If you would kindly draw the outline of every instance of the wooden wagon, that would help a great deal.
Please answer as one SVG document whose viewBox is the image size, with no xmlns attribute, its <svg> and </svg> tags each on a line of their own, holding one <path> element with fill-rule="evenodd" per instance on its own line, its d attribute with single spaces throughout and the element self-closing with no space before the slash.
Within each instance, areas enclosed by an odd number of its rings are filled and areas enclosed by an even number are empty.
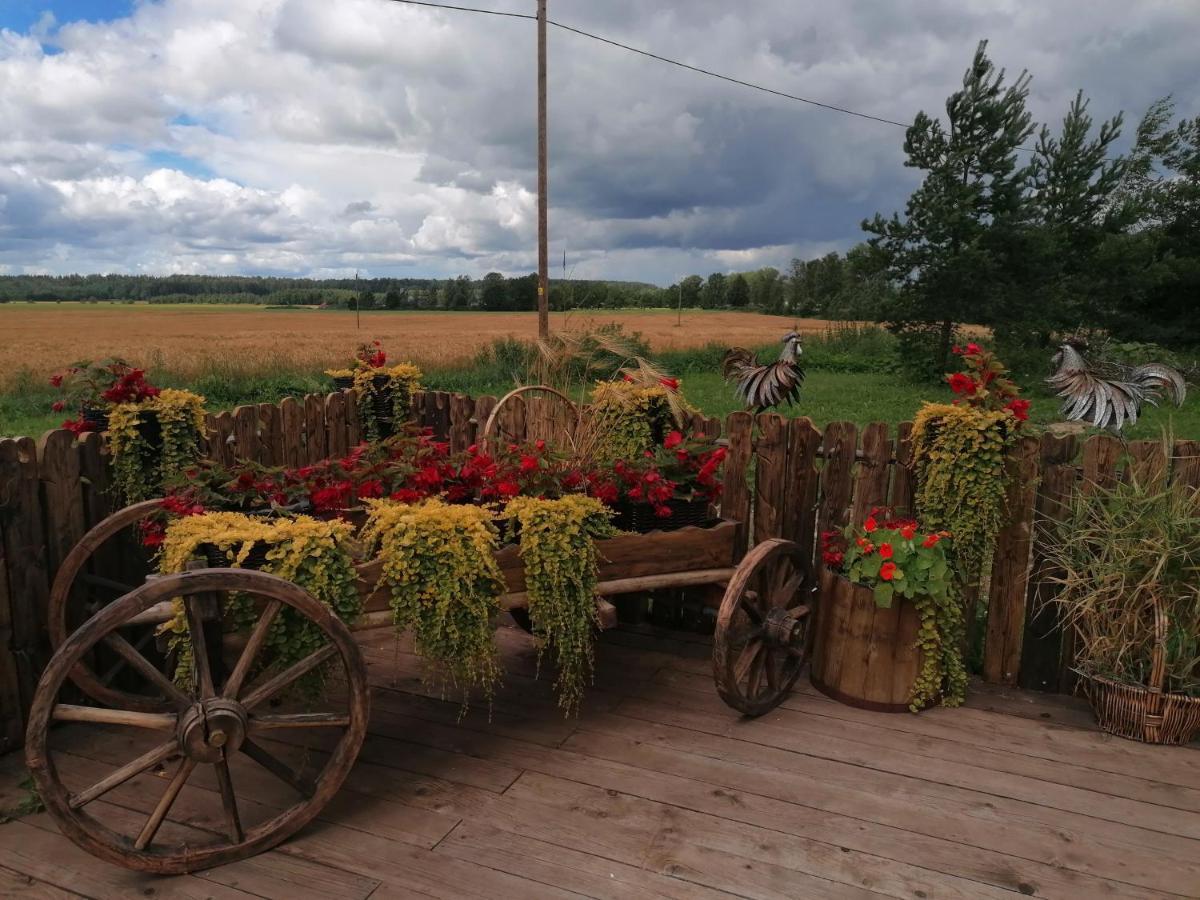
<svg viewBox="0 0 1200 900">
<path fill-rule="evenodd" d="M 356 568 L 365 612 L 354 622 L 345 622 L 297 585 L 261 571 L 203 567 L 180 574 L 152 576 L 136 587 L 102 573 L 113 540 L 159 510 L 159 500 L 124 508 L 93 527 L 63 560 L 51 592 L 47 625 L 55 651 L 40 681 L 31 707 L 26 743 L 26 761 L 47 809 L 68 837 L 93 854 L 125 867 L 160 873 L 182 873 L 246 858 L 281 843 L 318 815 L 350 773 L 366 736 L 369 701 L 366 664 L 352 631 L 392 625 L 388 590 L 380 586 L 381 561 L 365 559 Z M 601 628 L 616 625 L 615 610 L 606 597 L 649 590 L 707 586 L 706 601 L 718 607 L 713 644 L 713 677 L 722 700 L 744 715 L 760 715 L 777 705 L 792 688 L 811 650 L 816 584 L 799 546 L 777 538 L 760 543 L 738 561 L 740 523 L 723 519 L 708 527 L 614 537 L 597 542 L 600 562 L 596 601 Z M 90 742 L 84 728 L 114 731 L 138 737 L 113 768 L 78 779 L 65 777 L 64 750 L 52 746 L 56 733 Z M 281 671 L 256 669 L 273 621 L 286 606 L 315 625 L 325 640 L 304 658 Z M 169 666 L 154 648 L 156 630 L 175 615 L 174 598 L 182 598 L 193 646 L 194 687 L 185 690 L 165 672 Z M 270 772 L 289 795 L 251 825 L 245 811 L 263 804 L 240 796 L 233 773 L 244 758 Z M 337 670 L 339 687 L 321 712 L 280 702 L 299 679 L 323 665 Z M 177 826 L 172 811 L 189 779 L 203 780 L 220 807 L 197 829 Z M 527 604 L 524 569 L 516 545 L 496 551 L 508 591 L 501 603 L 521 623 Z M 253 600 L 254 622 L 239 635 L 228 634 L 223 598 L 234 593 Z M 321 746 L 298 766 L 282 757 L 288 742 L 309 736 Z M 126 799 L 117 817 L 92 815 L 116 792 Z M 129 791 L 135 790 L 139 815 L 129 815 Z"/>
</svg>

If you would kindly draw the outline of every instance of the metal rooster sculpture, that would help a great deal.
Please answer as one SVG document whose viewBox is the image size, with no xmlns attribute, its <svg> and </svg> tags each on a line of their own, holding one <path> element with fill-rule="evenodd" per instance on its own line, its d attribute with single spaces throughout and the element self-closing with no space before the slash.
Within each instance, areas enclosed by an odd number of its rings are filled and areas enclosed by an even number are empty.
<svg viewBox="0 0 1200 900">
<path fill-rule="evenodd" d="M 797 358 L 802 352 L 799 333 L 790 332 L 783 337 L 783 348 L 777 361 L 767 364 L 760 364 L 755 354 L 743 348 L 734 348 L 726 351 L 722 364 L 722 374 L 726 380 L 736 384 L 736 391 L 748 408 L 754 408 L 757 413 L 787 401 L 790 405 L 798 401 L 800 387 L 806 375 Z"/>
<path fill-rule="evenodd" d="M 1071 338 L 1064 343 L 1053 359 L 1054 374 L 1046 381 L 1064 401 L 1060 411 L 1068 420 L 1082 422 L 1119 434 L 1125 424 L 1135 424 L 1145 402 L 1156 406 L 1164 391 L 1176 406 L 1181 406 L 1186 396 L 1186 382 L 1179 372 L 1164 364 L 1150 363 L 1134 367 L 1090 364 L 1082 355 L 1088 348 L 1087 342 L 1079 338 Z"/>
</svg>

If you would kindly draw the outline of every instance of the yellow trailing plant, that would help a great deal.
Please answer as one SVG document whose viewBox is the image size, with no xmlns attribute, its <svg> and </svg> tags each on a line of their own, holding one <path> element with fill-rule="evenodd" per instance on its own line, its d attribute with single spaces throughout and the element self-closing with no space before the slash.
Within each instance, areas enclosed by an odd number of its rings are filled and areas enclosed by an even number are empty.
<svg viewBox="0 0 1200 900">
<path fill-rule="evenodd" d="M 913 461 L 917 476 L 916 513 L 923 527 L 935 531 L 945 530 L 953 536 L 953 561 L 957 590 L 944 599 L 927 596 L 914 598 L 922 622 L 918 640 L 924 652 L 924 664 L 912 691 L 915 708 L 939 698 L 944 706 L 959 705 L 965 697 L 967 677 L 962 654 L 966 630 L 964 589 L 977 584 L 1005 518 L 1005 501 L 1008 483 L 1005 460 L 1015 438 L 1018 421 L 1011 410 L 947 404 L 925 404 L 915 417 L 912 434 Z"/>
<path fill-rule="evenodd" d="M 256 549 L 266 550 L 262 570 L 297 584 L 347 623 L 352 623 L 362 611 L 352 553 L 353 527 L 344 521 L 322 521 L 306 516 L 270 519 L 223 511 L 176 519 L 167 526 L 158 562 L 160 573 L 181 572 L 208 545 L 222 555 L 227 566 L 240 569 Z M 260 669 L 282 670 L 319 649 L 327 640 L 321 629 L 294 609 L 285 606 L 274 618 L 260 657 Z M 178 652 L 175 677 L 178 683 L 192 685 L 192 656 L 187 624 L 181 601 L 177 600 L 174 618 L 162 626 L 170 647 Z M 258 607 L 248 596 L 233 594 L 225 614 L 241 631 L 250 629 L 258 618 Z M 301 692 L 309 696 L 319 693 L 327 674 L 326 667 L 319 667 L 299 682 Z"/>
<path fill-rule="evenodd" d="M 377 553 L 382 563 L 380 582 L 390 590 L 390 603 L 397 629 L 411 629 L 419 655 L 434 665 L 437 673 L 462 692 L 464 707 L 472 689 L 479 687 L 490 700 L 501 673 L 493 636 L 492 617 L 501 611 L 499 599 L 506 588 L 496 559 L 497 533 L 490 513 L 482 507 L 449 504 L 437 499 L 431 499 L 414 506 L 387 500 L 369 501 L 369 518 L 360 538 Z"/>
<path fill-rule="evenodd" d="M 155 396 L 134 403 L 116 404 L 108 414 L 108 443 L 116 486 L 127 503 L 135 503 L 161 494 L 163 483 L 181 475 L 200 458 L 200 438 L 205 434 L 205 399 L 199 395 L 183 390 L 165 389 Z"/>
<path fill-rule="evenodd" d="M 567 714 L 577 711 L 584 689 L 591 679 L 594 655 L 593 644 L 596 621 L 595 592 L 598 558 L 594 540 L 615 535 L 608 510 L 598 500 L 580 495 L 570 495 L 553 501 L 519 496 L 508 503 L 502 515 L 519 528 L 520 555 L 524 564 L 529 613 L 540 654 L 552 649 L 558 671 L 555 686 L 561 706 Z"/>
</svg>

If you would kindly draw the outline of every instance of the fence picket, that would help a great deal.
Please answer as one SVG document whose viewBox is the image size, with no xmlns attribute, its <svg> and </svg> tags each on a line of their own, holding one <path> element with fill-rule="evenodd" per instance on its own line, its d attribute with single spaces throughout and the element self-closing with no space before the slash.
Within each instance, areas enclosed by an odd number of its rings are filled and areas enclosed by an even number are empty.
<svg viewBox="0 0 1200 900">
<path fill-rule="evenodd" d="M 888 436 L 888 426 L 883 423 L 872 423 L 865 427 L 862 433 L 862 457 L 856 473 L 850 522 L 862 522 L 873 508 L 887 506 L 891 471 L 892 443 Z"/>
<path fill-rule="evenodd" d="M 294 468 L 303 465 L 308 459 L 305 430 L 305 410 L 300 401 L 293 397 L 283 398 L 279 406 L 280 411 L 281 457 L 278 463 Z"/>
<path fill-rule="evenodd" d="M 738 559 L 745 553 L 750 535 L 751 494 L 747 478 L 752 451 L 752 436 L 753 420 L 748 413 L 740 411 L 731 414 L 727 421 L 727 432 L 729 446 L 724 468 L 724 490 L 721 508 L 723 516 L 741 522 L 735 542 L 735 554 Z"/>
<path fill-rule="evenodd" d="M 327 438 L 325 422 L 325 404 L 323 395 L 311 394 L 304 398 L 305 427 L 306 443 L 306 460 L 307 464 L 313 464 L 327 458 Z"/>
<path fill-rule="evenodd" d="M 853 477 L 857 451 L 857 427 L 851 422 L 833 422 L 828 425 L 824 433 L 821 450 L 825 459 L 821 474 L 818 532 L 843 528 L 849 521 L 854 486 Z"/>
<path fill-rule="evenodd" d="M 804 550 L 812 571 L 816 573 L 816 532 L 820 474 L 815 463 L 823 437 L 808 417 L 792 420 L 788 426 L 788 470 L 786 482 L 787 491 L 784 506 L 784 522 L 782 536 L 794 541 Z"/>
<path fill-rule="evenodd" d="M 786 489 L 788 469 L 787 450 L 787 431 L 783 418 L 775 413 L 764 413 L 757 417 L 759 433 L 754 445 L 755 470 L 754 500 L 752 505 L 754 520 L 753 539 L 755 543 L 771 538 L 782 536 L 786 507 Z"/>
</svg>

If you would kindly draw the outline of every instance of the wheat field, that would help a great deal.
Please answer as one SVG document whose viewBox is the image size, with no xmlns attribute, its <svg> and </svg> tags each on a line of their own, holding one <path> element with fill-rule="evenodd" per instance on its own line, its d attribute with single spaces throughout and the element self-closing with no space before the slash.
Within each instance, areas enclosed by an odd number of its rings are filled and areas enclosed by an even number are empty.
<svg viewBox="0 0 1200 900">
<path fill-rule="evenodd" d="M 354 312 L 236 306 L 60 303 L 0 304 L 0 376 L 6 383 L 20 373 L 40 378 L 79 360 L 118 356 L 152 371 L 166 371 L 185 379 L 194 374 L 222 371 L 236 377 L 271 371 L 317 371 L 345 364 L 361 341 L 380 339 L 394 361 L 408 360 L 427 368 L 455 367 L 471 360 L 479 348 L 505 336 L 536 337 L 536 313 L 430 312 L 363 312 L 359 329 Z M 748 313 L 684 310 L 679 326 L 674 310 L 553 313 L 550 328 L 580 330 L 615 322 L 644 336 L 656 351 L 702 346 L 709 343 L 754 346 L 772 343 L 792 328 L 811 334 L 825 330 L 827 322 Z"/>
</svg>

